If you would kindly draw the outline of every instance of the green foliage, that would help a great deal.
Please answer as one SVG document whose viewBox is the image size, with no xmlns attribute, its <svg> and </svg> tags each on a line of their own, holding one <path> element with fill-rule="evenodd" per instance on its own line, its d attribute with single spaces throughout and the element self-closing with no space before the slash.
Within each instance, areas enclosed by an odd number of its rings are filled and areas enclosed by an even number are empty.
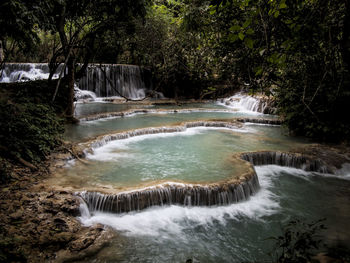
<svg viewBox="0 0 350 263">
<path fill-rule="evenodd" d="M 0 132 L 0 140 L 2 141 L 1 154 L 4 157 L 11 157 L 15 156 L 31 162 L 38 162 L 47 156 L 53 148 L 60 144 L 60 134 L 63 133 L 64 129 L 62 120 L 57 117 L 53 108 L 46 104 L 28 102 L 15 103 L 9 100 L 2 100 L 0 102 L 0 121 L 1 125 Z"/>
<path fill-rule="evenodd" d="M 216 93 L 207 87 L 228 87 L 227 93 L 238 87 L 248 86 L 251 91 L 256 91 L 275 96 L 279 111 L 292 133 L 322 140 L 350 140 L 350 119 L 341 117 L 347 110 L 345 106 L 350 97 L 350 0 L 213 0 L 209 1 L 191 0 L 156 0 L 152 1 L 132 0 L 75 1 L 63 0 L 44 1 L 38 0 L 28 3 L 22 0 L 4 0 L 0 6 L 0 37 L 6 46 L 11 46 L 12 40 L 18 43 L 31 43 L 40 36 L 43 41 L 36 51 L 37 59 L 42 61 L 52 59 L 50 65 L 52 69 L 69 58 L 68 68 L 71 76 L 79 78 L 84 70 L 74 72 L 75 62 L 125 63 L 142 65 L 150 69 L 154 77 L 155 88 L 169 97 L 191 97 L 216 96 L 223 90 L 218 88 Z M 32 58 L 31 54 L 25 53 L 25 56 Z M 68 82 L 72 90 L 73 81 Z"/>
<path fill-rule="evenodd" d="M 212 17 L 224 26 L 220 31 L 222 36 L 217 47 L 218 54 L 228 58 L 221 67 L 235 77 L 240 84 L 247 83 L 251 90 L 275 95 L 280 113 L 289 129 L 292 133 L 329 141 L 350 140 L 350 119 L 342 117 L 347 110 L 345 106 L 350 97 L 350 79 L 349 75 L 350 57 L 350 34 L 348 29 L 350 25 L 350 2 L 339 0 L 314 1 L 302 0 L 293 1 L 289 0 L 266 1 L 260 0 L 213 0 Z"/>
<path fill-rule="evenodd" d="M 282 230 L 283 234 L 277 237 L 272 237 L 268 239 L 275 241 L 275 251 L 270 254 L 277 256 L 276 257 L 275 262 L 286 263 L 306 263 L 311 261 L 311 257 L 315 255 L 315 251 L 322 245 L 322 241 L 320 235 L 320 231 L 326 229 L 322 223 L 324 219 L 309 223 L 303 222 L 299 219 L 290 221 Z"/>
<path fill-rule="evenodd" d="M 6 45 L 7 41 L 12 40 L 16 40 L 17 44 L 24 48 L 29 48 L 38 40 L 37 35 L 35 31 L 35 25 L 38 21 L 38 18 L 35 13 L 35 1 L 31 2 L 18 0 L 2 0 L 0 4 L 0 41 L 4 42 L 6 52 Z"/>
</svg>

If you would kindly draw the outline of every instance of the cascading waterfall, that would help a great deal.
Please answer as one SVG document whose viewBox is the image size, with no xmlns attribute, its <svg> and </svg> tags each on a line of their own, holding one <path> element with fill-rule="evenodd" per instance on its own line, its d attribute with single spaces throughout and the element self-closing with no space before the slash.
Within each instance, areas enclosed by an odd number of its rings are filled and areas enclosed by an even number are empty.
<svg viewBox="0 0 350 263">
<path fill-rule="evenodd" d="M 120 213 L 134 211 L 138 211 L 153 206 L 158 206 L 175 204 L 189 206 L 201 206 L 224 205 L 235 203 L 246 200 L 257 192 L 260 187 L 257 176 L 254 172 L 249 178 L 241 182 L 207 185 L 191 185 L 175 183 L 169 183 L 133 191 L 116 194 L 104 194 L 96 192 L 83 192 L 77 193 L 86 203 L 91 213 L 92 212 L 100 211 L 107 212 Z"/>
<path fill-rule="evenodd" d="M 3 82 L 3 83 L 18 82 L 33 80 L 47 79 L 49 76 L 49 68 L 47 63 L 6 63 L 2 71 L 2 74 L 0 78 L 0 83 Z M 58 74 L 56 73 L 52 78 L 58 78 Z M 57 72 L 60 71 L 62 66 L 60 66 Z"/>
<path fill-rule="evenodd" d="M 238 93 L 230 98 L 222 99 L 220 103 L 221 104 L 227 107 L 237 109 L 241 111 L 247 111 L 263 113 L 265 112 L 268 106 L 268 104 L 266 100 L 258 99 L 260 98 L 250 96 L 243 93 Z"/>
<path fill-rule="evenodd" d="M 245 153 L 241 154 L 241 158 L 249 162 L 254 165 L 269 165 L 274 164 L 272 165 L 286 166 L 305 170 L 306 171 L 310 171 L 322 173 L 334 173 L 334 171 L 324 163 L 320 160 L 309 157 L 301 154 L 295 153 L 276 152 L 266 151 L 256 152 Z"/>
<path fill-rule="evenodd" d="M 255 171 L 250 163 L 240 158 L 240 155 L 234 155 L 233 159 L 238 161 L 247 169 L 237 175 L 235 175 L 221 182 L 209 184 L 192 184 L 168 182 L 163 183 L 141 189 L 132 190 L 127 192 L 121 192 L 114 194 L 104 194 L 97 192 L 84 191 L 77 193 L 86 203 L 91 213 L 97 211 L 120 213 L 141 210 L 153 206 L 157 206 L 175 204 L 189 206 L 202 206 L 225 205 L 245 200 L 256 193 L 259 189 L 259 182 Z M 85 157 L 92 150 L 96 149 L 112 141 L 150 134 L 167 133 L 182 132 L 189 128 L 202 127 L 207 127 L 237 129 L 241 127 L 241 123 L 224 121 L 199 121 L 195 122 L 187 122 L 177 126 L 172 126 L 152 128 L 144 128 L 102 136 L 90 142 L 81 144 L 85 149 Z"/>
<path fill-rule="evenodd" d="M 98 97 L 106 97 L 123 96 L 127 98 L 136 99 L 144 98 L 146 91 L 152 88 L 151 86 L 150 73 L 141 67 L 134 65 L 114 65 L 104 64 L 100 65 L 94 64 L 90 64 L 87 69 L 87 74 L 78 81 L 79 89 L 93 91 Z"/>
<path fill-rule="evenodd" d="M 136 65 L 127 65 L 105 64 L 100 65 L 96 64 L 89 64 L 86 74 L 77 83 L 77 90 L 84 90 L 94 92 L 97 97 L 118 97 L 123 96 L 129 99 L 140 99 L 144 98 L 147 92 L 152 89 L 152 84 L 150 72 Z M 46 79 L 49 77 L 49 68 L 47 63 L 6 63 L 0 78 L 0 82 L 13 82 Z M 60 65 L 53 78 L 58 78 L 62 65 Z M 156 93 L 158 97 L 163 95 Z"/>
</svg>

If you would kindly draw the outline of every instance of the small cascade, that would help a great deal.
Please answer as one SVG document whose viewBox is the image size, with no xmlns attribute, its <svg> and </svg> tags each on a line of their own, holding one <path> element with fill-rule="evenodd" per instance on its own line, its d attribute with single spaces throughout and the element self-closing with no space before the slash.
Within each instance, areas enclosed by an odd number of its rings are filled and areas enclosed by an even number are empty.
<svg viewBox="0 0 350 263">
<path fill-rule="evenodd" d="M 117 140 L 127 139 L 132 137 L 152 134 L 169 133 L 182 132 L 189 128 L 201 127 L 224 128 L 232 129 L 236 129 L 241 128 L 239 124 L 234 122 L 216 121 L 198 121 L 196 122 L 188 122 L 180 126 L 173 126 L 150 128 L 145 128 L 137 129 L 129 131 L 106 135 L 100 137 L 88 143 L 90 149 L 85 150 L 85 155 L 91 148 L 93 149 L 101 147 L 109 142 Z"/>
<path fill-rule="evenodd" d="M 268 101 L 265 99 L 260 98 L 247 95 L 243 93 L 239 93 L 229 98 L 223 99 L 222 99 L 220 103 L 221 104 L 225 106 L 230 108 L 237 109 L 240 111 L 246 111 L 264 113 L 273 113 L 273 111 L 269 105 Z"/>
<path fill-rule="evenodd" d="M 258 178 L 255 173 L 248 179 L 239 183 L 207 185 L 190 185 L 173 183 L 169 183 L 143 189 L 116 194 L 103 194 L 96 192 L 81 192 L 77 194 L 86 202 L 89 209 L 92 213 L 97 211 L 119 213 L 134 211 L 138 211 L 153 206 L 161 206 L 174 204 L 188 206 L 202 206 L 225 205 L 235 203 L 246 200 L 260 189 Z"/>
<path fill-rule="evenodd" d="M 138 66 L 134 65 L 114 65 L 104 64 L 100 65 L 92 64 L 87 67 L 87 74 L 78 81 L 79 89 L 92 91 L 99 97 L 118 97 L 123 96 L 130 99 L 141 99 L 145 97 L 146 90 L 151 89 L 150 73 Z"/>
<path fill-rule="evenodd" d="M 47 63 L 7 63 L 5 65 L 0 78 L 0 84 L 1 82 L 5 83 L 16 82 L 30 81 L 35 80 L 48 79 L 49 75 L 49 68 Z M 58 78 L 58 74 L 54 74 L 53 78 Z M 59 67 L 58 71 L 62 68 Z"/>
<path fill-rule="evenodd" d="M 236 121 L 244 123 L 264 124 L 269 125 L 280 125 L 282 124 L 282 120 L 280 119 L 272 119 L 254 118 L 237 118 Z"/>
<path fill-rule="evenodd" d="M 76 84 L 75 88 L 74 86 L 74 91 L 75 99 L 78 101 L 93 101 L 97 98 L 95 93 L 91 91 L 83 90 L 79 89 Z"/>
<path fill-rule="evenodd" d="M 305 170 L 306 171 L 310 171 L 322 173 L 333 173 L 335 172 L 319 159 L 314 159 L 310 157 L 302 155 L 303 154 L 294 153 L 276 152 L 265 151 L 261 152 L 255 152 L 245 153 L 241 154 L 241 158 L 249 162 L 254 165 L 275 165 L 291 167 Z"/>
</svg>

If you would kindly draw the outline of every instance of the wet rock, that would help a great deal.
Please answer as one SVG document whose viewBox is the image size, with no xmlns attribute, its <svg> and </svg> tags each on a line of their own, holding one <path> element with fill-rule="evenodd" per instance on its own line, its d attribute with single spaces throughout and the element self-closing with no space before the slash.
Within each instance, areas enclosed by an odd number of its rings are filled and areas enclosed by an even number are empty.
<svg viewBox="0 0 350 263">
<path fill-rule="evenodd" d="M 61 242 L 66 243 L 67 243 L 73 239 L 74 237 L 74 235 L 72 233 L 68 232 L 62 232 L 57 234 L 56 233 L 54 240 L 56 242 L 63 243 Z"/>
<path fill-rule="evenodd" d="M 23 211 L 20 210 L 14 213 L 10 214 L 10 218 L 13 220 L 18 220 L 22 219 L 23 215 Z"/>
<path fill-rule="evenodd" d="M 55 217 L 54 222 L 56 229 L 59 229 L 61 231 L 65 231 L 69 230 L 68 223 L 67 225 L 66 221 L 60 218 L 56 218 Z"/>
</svg>

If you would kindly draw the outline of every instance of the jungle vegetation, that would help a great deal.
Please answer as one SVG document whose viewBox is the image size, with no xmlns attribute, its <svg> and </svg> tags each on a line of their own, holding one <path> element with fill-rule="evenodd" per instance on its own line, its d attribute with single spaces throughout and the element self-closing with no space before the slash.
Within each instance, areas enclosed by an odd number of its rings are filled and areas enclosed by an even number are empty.
<svg viewBox="0 0 350 263">
<path fill-rule="evenodd" d="M 181 98 L 213 98 L 229 94 L 243 87 L 251 93 L 258 92 L 274 98 L 279 111 L 291 133 L 310 137 L 325 141 L 348 141 L 350 133 L 350 119 L 347 113 L 347 103 L 350 98 L 350 30 L 350 0 L 344 0 L 192 0 L 103 0 L 99 1 L 85 0 L 76 1 L 58 0 L 3 0 L 0 4 L 0 40 L 3 46 L 4 62 L 46 62 L 54 72 L 59 63 L 65 64 L 69 72 L 67 82 L 71 88 L 67 94 L 67 101 L 73 101 L 73 81 L 80 77 L 88 62 L 103 63 L 138 64 L 151 70 L 156 89 L 168 97 Z M 66 115 L 72 115 L 72 108 L 67 108 Z M 84 64 L 78 68 L 77 62 Z"/>
</svg>

